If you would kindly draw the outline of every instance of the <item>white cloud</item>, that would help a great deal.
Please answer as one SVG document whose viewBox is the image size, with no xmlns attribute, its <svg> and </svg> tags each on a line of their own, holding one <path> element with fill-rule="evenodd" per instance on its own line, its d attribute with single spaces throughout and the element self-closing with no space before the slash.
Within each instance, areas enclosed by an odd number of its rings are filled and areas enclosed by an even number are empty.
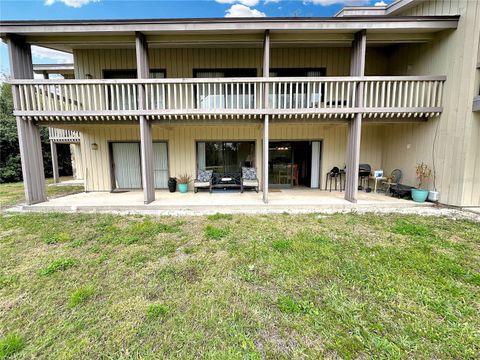
<svg viewBox="0 0 480 360">
<path fill-rule="evenodd" d="M 56 2 L 60 2 L 65 4 L 65 5 L 70 7 L 79 8 L 90 3 L 101 1 L 99 0 L 45 0 L 44 4 L 48 6 L 52 5 Z"/>
<path fill-rule="evenodd" d="M 233 4 L 226 12 L 225 18 L 226 17 L 264 17 L 267 15 L 266 14 L 260 11 L 241 4 Z"/>
<path fill-rule="evenodd" d="M 388 4 L 386 3 L 382 0 L 382 1 L 377 2 L 373 5 L 376 6 L 385 6 Z"/>
<path fill-rule="evenodd" d="M 35 60 L 47 61 L 50 63 L 73 63 L 73 58 L 72 54 L 67 53 L 46 48 L 37 46 L 31 46 L 32 54 L 33 59 L 34 57 L 34 63 L 39 62 Z"/>
<path fill-rule="evenodd" d="M 339 4 L 347 6 L 364 5 L 368 5 L 369 4 L 369 0 L 307 0 L 309 1 L 304 1 L 304 4 L 310 2 L 316 5 L 327 6 L 337 4 Z"/>
<path fill-rule="evenodd" d="M 266 5 L 269 3 L 278 3 L 282 0 L 265 0 L 264 3 Z"/>
<path fill-rule="evenodd" d="M 230 4 L 239 3 L 241 4 L 249 7 L 254 6 L 258 4 L 259 0 L 215 0 L 216 2 L 224 4 Z"/>
</svg>

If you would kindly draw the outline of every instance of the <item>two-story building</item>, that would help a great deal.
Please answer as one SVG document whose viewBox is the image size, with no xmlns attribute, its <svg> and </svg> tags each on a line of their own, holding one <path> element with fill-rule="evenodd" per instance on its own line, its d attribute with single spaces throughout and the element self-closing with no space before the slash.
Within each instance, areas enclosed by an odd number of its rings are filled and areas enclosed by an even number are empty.
<svg viewBox="0 0 480 360">
<path fill-rule="evenodd" d="M 421 161 L 433 168 L 434 176 L 429 186 L 440 191 L 442 203 L 460 206 L 480 206 L 480 114 L 474 98 L 479 95 L 479 72 L 480 2 L 465 0 L 400 0 L 388 6 L 345 8 L 332 18 L 270 18 L 72 21 L 4 21 L 0 26 L 0 35 L 9 46 L 15 105 L 27 202 L 31 204 L 46 201 L 38 126 L 79 131 L 85 191 L 103 191 L 143 189 L 144 203 L 153 202 L 156 189 L 166 189 L 168 177 L 187 173 L 194 177 L 200 169 L 212 169 L 220 174 L 238 171 L 242 166 L 256 168 L 264 201 L 268 201 L 268 188 L 300 186 L 316 189 L 324 189 L 326 173 L 334 167 L 345 168 L 346 185 L 345 198 L 353 202 L 357 199 L 359 165 L 364 163 L 388 173 L 394 169 L 402 169 L 402 183 L 415 186 L 415 165 Z M 73 53 L 74 79 L 32 79 L 31 44 Z"/>
</svg>

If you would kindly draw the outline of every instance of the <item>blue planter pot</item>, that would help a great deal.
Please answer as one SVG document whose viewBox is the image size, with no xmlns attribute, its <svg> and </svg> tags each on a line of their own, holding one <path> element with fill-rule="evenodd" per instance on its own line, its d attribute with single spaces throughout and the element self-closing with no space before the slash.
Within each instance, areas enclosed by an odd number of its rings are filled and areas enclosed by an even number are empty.
<svg viewBox="0 0 480 360">
<path fill-rule="evenodd" d="M 188 192 L 188 184 L 178 184 L 179 191 L 180 193 L 184 193 Z"/>
<path fill-rule="evenodd" d="M 425 202 L 428 196 L 429 192 L 429 190 L 417 189 L 412 189 L 411 191 L 412 199 L 416 202 L 421 203 Z"/>
</svg>

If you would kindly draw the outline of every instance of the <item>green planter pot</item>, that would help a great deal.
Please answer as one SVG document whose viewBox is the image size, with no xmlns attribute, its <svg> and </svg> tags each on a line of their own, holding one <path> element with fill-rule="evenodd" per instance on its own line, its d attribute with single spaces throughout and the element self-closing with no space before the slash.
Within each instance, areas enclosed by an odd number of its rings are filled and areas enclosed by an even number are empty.
<svg viewBox="0 0 480 360">
<path fill-rule="evenodd" d="M 178 184 L 178 188 L 180 193 L 187 193 L 188 191 L 188 184 Z"/>
<path fill-rule="evenodd" d="M 416 202 L 421 203 L 425 202 L 428 196 L 429 192 L 429 190 L 417 189 L 412 189 L 411 191 L 412 199 Z"/>
</svg>

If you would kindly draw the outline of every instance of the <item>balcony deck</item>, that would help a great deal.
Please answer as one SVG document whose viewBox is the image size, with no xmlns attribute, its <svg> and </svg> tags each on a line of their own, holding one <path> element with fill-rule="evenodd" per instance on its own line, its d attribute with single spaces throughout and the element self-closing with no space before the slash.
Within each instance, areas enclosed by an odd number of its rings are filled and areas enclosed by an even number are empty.
<svg viewBox="0 0 480 360">
<path fill-rule="evenodd" d="M 208 119 L 227 118 L 256 119 L 267 114 L 273 119 L 312 118 L 346 120 L 360 113 L 367 119 L 412 118 L 426 118 L 439 115 L 442 111 L 442 95 L 445 76 L 379 76 L 373 77 L 335 77 L 253 78 L 195 78 L 88 80 L 11 80 L 18 100 L 15 115 L 43 121 L 137 120 L 140 115 L 152 120 L 172 120 L 198 118 Z"/>
</svg>

